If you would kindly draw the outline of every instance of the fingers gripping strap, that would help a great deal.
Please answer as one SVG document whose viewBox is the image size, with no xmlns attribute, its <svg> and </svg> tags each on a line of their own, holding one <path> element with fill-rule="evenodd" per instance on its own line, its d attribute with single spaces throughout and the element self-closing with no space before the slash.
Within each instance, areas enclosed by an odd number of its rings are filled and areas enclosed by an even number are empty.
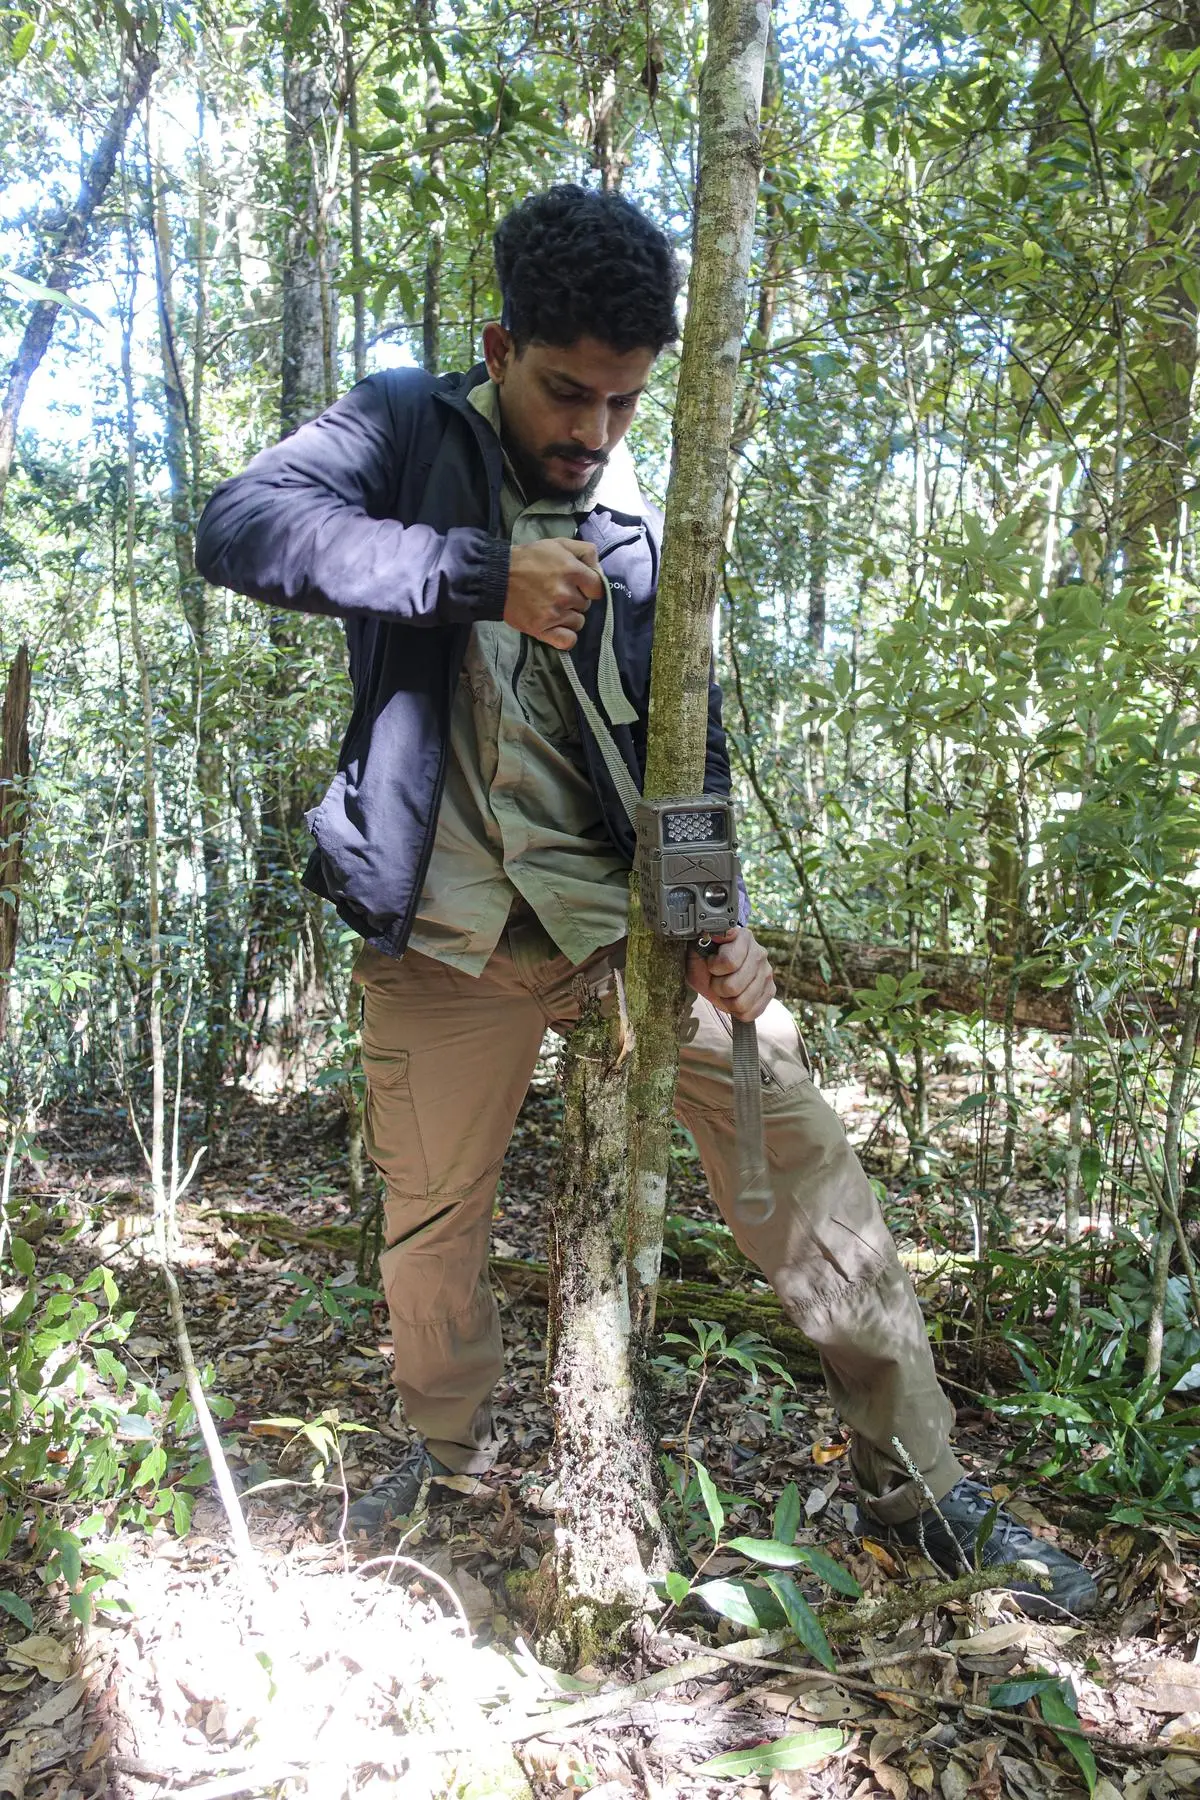
<svg viewBox="0 0 1200 1800">
<path fill-rule="evenodd" d="M 738 1194 L 734 1205 L 738 1217 L 751 1226 L 765 1223 L 773 1213 L 774 1201 L 765 1154 L 762 1111 L 761 1080 L 757 1030 L 754 1022 L 733 1018 L 732 1022 L 734 1123 L 738 1162 Z M 597 707 L 588 695 L 569 653 L 559 652 L 570 685 L 635 831 L 640 791 Z M 602 695 L 611 719 L 618 722 L 607 696 Z"/>
</svg>

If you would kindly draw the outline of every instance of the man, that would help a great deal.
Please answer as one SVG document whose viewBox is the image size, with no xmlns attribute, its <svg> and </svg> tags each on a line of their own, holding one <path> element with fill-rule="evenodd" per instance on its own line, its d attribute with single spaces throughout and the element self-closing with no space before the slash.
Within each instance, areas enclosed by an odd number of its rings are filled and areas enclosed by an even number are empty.
<svg viewBox="0 0 1200 1800">
<path fill-rule="evenodd" d="M 617 748 L 637 781 L 643 768 L 660 519 L 641 497 L 624 438 L 658 353 L 675 338 L 676 266 L 665 238 L 640 210 L 619 197 L 562 185 L 517 207 L 494 234 L 503 319 L 483 331 L 484 366 L 439 380 L 410 369 L 376 374 L 215 492 L 200 523 L 196 559 L 205 576 L 273 605 L 329 614 L 345 622 L 355 702 L 334 782 L 309 821 L 316 846 L 305 877 L 366 940 L 354 972 L 362 986 L 367 1149 L 386 1180 L 386 1247 L 380 1259 L 395 1348 L 395 1379 L 415 1441 L 408 1456 L 350 1509 L 350 1528 L 371 1530 L 411 1509 L 426 1472 L 480 1472 L 495 1456 L 489 1398 L 503 1367 L 499 1320 L 486 1273 L 491 1214 L 500 1165 L 547 1025 L 565 1032 L 577 1015 L 577 977 L 602 992 L 622 958 L 633 831 L 571 686 L 576 679 L 606 716 Z M 953 1413 L 936 1379 L 921 1313 L 864 1174 L 813 1082 L 792 1016 L 776 999 L 766 955 L 743 923 L 709 962 L 692 953 L 687 974 L 697 996 L 682 1040 L 677 1112 L 697 1141 L 718 1209 L 821 1354 L 831 1396 L 853 1433 L 851 1458 L 869 1530 L 928 1552 L 955 1573 L 992 1508 L 987 1491 L 965 1477 L 947 1442 Z M 737 1161 L 732 1107 L 731 1018 L 758 1020 L 766 1141 L 776 1204 L 771 1219 L 753 1227 L 736 1216 Z M 1095 1605 L 1095 1587 L 1080 1566 L 999 1512 L 982 1553 L 988 1562 L 1034 1561 L 1051 1585 L 1024 1589 L 1028 1607 L 1081 1612 Z M 711 685 L 705 788 L 730 791 L 719 691 Z M 922 1473 L 914 1481 L 894 1438 Z"/>
</svg>

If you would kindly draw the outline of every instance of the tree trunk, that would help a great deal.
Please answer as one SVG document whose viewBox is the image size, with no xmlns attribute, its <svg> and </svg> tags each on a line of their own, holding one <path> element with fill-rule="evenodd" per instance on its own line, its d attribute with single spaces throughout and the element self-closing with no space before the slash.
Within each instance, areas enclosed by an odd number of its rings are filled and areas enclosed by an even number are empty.
<svg viewBox="0 0 1200 1800">
<path fill-rule="evenodd" d="M 281 281 L 280 431 L 285 437 L 321 410 L 326 402 L 329 322 L 326 274 L 322 267 L 327 238 L 321 219 L 322 185 L 317 172 L 330 93 L 318 45 L 288 41 L 284 69 L 286 226 Z M 249 925 L 239 1007 L 251 1041 L 266 1023 L 273 988 L 280 973 L 281 947 L 298 906 L 306 909 L 312 955 L 297 984 L 301 1010 L 310 1011 L 320 1004 L 324 978 L 322 922 L 299 890 L 294 847 L 302 837 L 306 796 L 287 749 L 294 736 L 287 721 L 295 700 L 291 677 L 309 626 L 293 613 L 271 614 L 267 630 L 275 657 L 275 672 L 263 702 L 275 725 L 281 752 L 265 775 L 253 892 L 253 914 Z"/>
<path fill-rule="evenodd" d="M 10 665 L 0 715 L 0 1043 L 4 1038 L 7 1026 L 9 985 L 15 960 L 19 916 L 24 839 L 27 811 L 24 785 L 30 773 L 28 718 L 31 694 L 31 670 L 28 646 L 22 643 Z"/>
<path fill-rule="evenodd" d="M 66 294 L 77 274 L 87 246 L 91 220 L 108 189 L 132 117 L 144 98 L 159 59 L 150 51 L 141 51 L 123 76 L 121 93 L 86 169 L 77 200 L 61 232 L 44 286 Z M 0 409 L 0 513 L 13 461 L 19 417 L 29 385 L 47 350 L 61 305 L 50 300 L 34 304 L 15 358 L 10 366 L 7 387 Z"/>
<path fill-rule="evenodd" d="M 759 178 L 759 116 L 770 8 L 766 0 L 715 0 L 709 11 L 709 50 L 699 89 L 700 155 L 694 250 L 674 426 L 662 565 L 657 599 L 645 790 L 649 799 L 703 791 L 711 646 L 711 618 L 719 580 L 729 455 Z M 650 1340 L 660 1262 L 680 1024 L 686 998 L 683 947 L 657 940 L 641 913 L 635 877 L 631 885 L 629 1001 L 635 1043 L 630 1106 L 631 1183 L 629 1237 L 630 1303 L 635 1337 L 642 1346 Z"/>
<path fill-rule="evenodd" d="M 661 1253 L 672 1108 L 684 998 L 683 947 L 660 944 L 641 921 L 633 881 L 630 956 L 636 993 L 634 1089 L 624 1110 L 619 1091 L 626 1077 L 607 1025 L 590 1009 L 572 1041 L 560 1192 L 553 1231 L 552 1370 L 559 1477 L 565 1483 L 550 1597 L 558 1634 L 577 1654 L 586 1651 L 580 1621 L 591 1626 L 593 1640 L 608 1636 L 609 1608 L 625 1609 L 646 1593 L 646 1559 L 659 1543 L 653 1433 L 642 1421 L 642 1390 Z M 700 793 L 704 775 L 712 612 L 719 577 L 725 490 L 758 181 L 758 115 L 769 10 L 766 0 L 714 0 L 709 17 L 709 54 L 701 84 L 701 157 L 696 239 L 675 428 L 662 575 L 658 592 L 647 766 L 647 794 Z M 622 1245 L 622 1182 L 629 1206 L 626 1242 Z M 619 1268 L 625 1250 L 628 1303 Z"/>
<path fill-rule="evenodd" d="M 164 444 L 171 499 L 172 532 L 180 605 L 193 640 L 192 711 L 195 733 L 195 765 L 200 817 L 200 854 L 204 874 L 203 943 L 205 970 L 203 1084 L 207 1120 L 212 1121 L 225 1060 L 229 1018 L 228 891 L 220 838 L 222 768 L 219 742 L 209 719 L 208 691 L 211 680 L 208 587 L 194 565 L 194 538 L 200 478 L 201 440 L 200 408 L 203 386 L 207 256 L 207 190 L 202 137 L 198 182 L 195 259 L 197 294 L 189 400 L 177 327 L 173 285 L 173 250 L 163 177 L 151 146 L 150 181 L 160 346 L 164 388 Z"/>
<path fill-rule="evenodd" d="M 1197 367 L 1197 308 L 1194 296 L 1195 237 L 1200 201 L 1192 158 L 1173 154 L 1147 195 L 1148 239 L 1142 263 L 1146 277 L 1145 305 L 1136 314 L 1143 338 L 1137 355 L 1142 372 L 1138 395 L 1145 412 L 1130 432 L 1123 585 L 1139 590 L 1161 584 L 1162 572 L 1174 568 L 1186 504 L 1194 489 L 1193 446 L 1193 397 Z M 1200 48 L 1200 4 L 1195 0 L 1174 0 L 1175 22 L 1164 31 L 1162 47 L 1182 60 Z M 1172 75 L 1156 98 L 1172 119 L 1191 102 Z"/>
<path fill-rule="evenodd" d="M 630 1323 L 623 1231 L 627 1199 L 627 1066 L 615 1024 L 602 1016 L 599 1001 L 586 996 L 580 1023 L 571 1034 L 565 1063 L 562 1153 L 549 1216 L 548 1385 L 556 1420 L 553 1477 L 556 1522 L 554 1570 L 547 1569 L 540 1611 L 554 1618 L 558 1652 L 578 1663 L 593 1661 L 608 1649 L 611 1623 L 642 1602 L 646 1569 L 667 1561 L 653 1483 L 655 1439 L 639 1369 L 630 1356 Z"/>
<path fill-rule="evenodd" d="M 922 986 L 933 990 L 923 1002 L 923 1009 L 1004 1019 L 1008 1002 L 1006 989 L 1015 970 L 1017 978 L 1012 1005 L 1014 1027 L 1067 1035 L 1072 1031 L 1071 1008 L 1067 987 L 1045 988 L 1038 985 L 1032 960 L 1025 975 L 1013 959 L 941 952 L 923 948 L 917 961 Z M 825 1005 L 852 1006 L 856 990 L 874 988 L 881 974 L 900 981 L 912 965 L 908 948 L 831 939 L 837 966 L 831 969 L 828 945 L 819 936 L 802 936 L 756 923 L 755 933 L 770 955 L 779 992 L 788 1000 Z M 1174 1022 L 1179 1010 L 1179 994 L 1146 992 L 1125 998 L 1126 1017 L 1111 1016 L 1109 1030 L 1116 1037 L 1146 1029 L 1147 1016 L 1161 1026 Z"/>
<path fill-rule="evenodd" d="M 161 944 L 159 845 L 156 780 L 154 705 L 147 654 L 141 628 L 136 561 L 137 537 L 137 449 L 131 343 L 135 313 L 135 289 L 131 286 L 127 311 L 122 322 L 121 370 L 125 402 L 126 468 L 124 571 L 133 651 L 138 672 L 141 719 L 142 786 L 146 834 L 146 913 L 148 938 L 149 998 L 147 1017 L 150 1043 L 151 1085 L 150 1142 L 146 1152 L 154 1201 L 156 1251 L 161 1261 L 177 1249 L 174 1210 L 168 1206 L 165 1176 L 165 1060 L 163 1030 L 163 962 Z"/>
<path fill-rule="evenodd" d="M 435 192 L 434 198 L 439 214 L 429 224 L 423 284 L 422 311 L 423 368 L 431 375 L 439 372 L 440 352 L 441 298 L 445 235 L 445 221 L 442 196 Z M 425 58 L 425 130 L 428 137 L 437 138 L 437 123 L 433 115 L 434 108 L 440 104 L 442 91 L 438 64 L 428 43 Z M 431 39 L 436 24 L 434 0 L 424 0 L 418 17 L 424 37 Z M 430 151 L 429 174 L 439 185 L 445 181 L 445 158 L 440 148 Z"/>
<path fill-rule="evenodd" d="M 358 140 L 358 73 L 346 19 L 343 13 L 343 55 L 347 93 L 347 120 L 349 128 L 349 168 L 350 182 L 349 205 L 352 266 L 356 276 L 352 298 L 353 316 L 353 369 L 355 382 L 362 380 L 366 374 L 366 298 L 361 286 L 361 272 L 363 261 L 362 192 L 361 153 Z"/>
<path fill-rule="evenodd" d="M 283 437 L 320 411 L 326 403 L 325 316 L 318 240 L 320 193 L 314 165 L 314 150 L 329 99 L 328 84 L 320 64 L 289 46 L 284 66 L 285 192 L 286 222 L 282 279 L 280 426 Z"/>
</svg>

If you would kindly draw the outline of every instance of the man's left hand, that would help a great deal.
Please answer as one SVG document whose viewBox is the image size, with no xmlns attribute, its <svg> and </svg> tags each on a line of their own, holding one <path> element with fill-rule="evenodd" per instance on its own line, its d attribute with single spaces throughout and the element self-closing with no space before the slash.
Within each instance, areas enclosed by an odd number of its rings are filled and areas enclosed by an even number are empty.
<svg viewBox="0 0 1200 1800">
<path fill-rule="evenodd" d="M 732 932 L 716 940 L 720 948 L 705 958 L 694 945 L 689 947 L 686 969 L 688 982 L 697 993 L 738 1020 L 753 1021 L 763 1013 L 775 995 L 775 984 L 767 953 L 746 926 L 739 926 Z"/>
</svg>

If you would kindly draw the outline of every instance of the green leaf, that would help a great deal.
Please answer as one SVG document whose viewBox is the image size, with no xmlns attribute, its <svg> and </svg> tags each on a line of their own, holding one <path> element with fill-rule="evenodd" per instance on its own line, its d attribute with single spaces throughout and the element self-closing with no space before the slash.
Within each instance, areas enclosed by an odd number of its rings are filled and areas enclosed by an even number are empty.
<svg viewBox="0 0 1200 1800">
<path fill-rule="evenodd" d="M 841 1730 L 831 1728 L 788 1735 L 777 1739 L 770 1743 L 724 1754 L 706 1762 L 693 1772 L 712 1775 L 753 1776 L 779 1770 L 791 1770 L 813 1767 L 841 1749 L 845 1740 Z"/>
<path fill-rule="evenodd" d="M 79 1584 L 82 1575 L 80 1547 L 72 1537 L 66 1537 L 59 1547 L 59 1559 L 63 1577 L 70 1588 L 75 1589 Z"/>
<path fill-rule="evenodd" d="M 791 1577 L 786 1575 L 766 1577 L 766 1585 L 779 1601 L 784 1610 L 789 1625 L 801 1643 L 824 1667 L 832 1672 L 836 1669 L 835 1659 L 819 1620 Z"/>
<path fill-rule="evenodd" d="M 688 1577 L 679 1571 L 671 1570 L 664 1577 L 663 1584 L 668 1597 L 673 1603 L 677 1605 L 686 1599 L 691 1589 L 691 1582 Z"/>
<path fill-rule="evenodd" d="M 100 318 L 86 306 L 66 293 L 31 281 L 11 270 L 0 270 L 0 281 L 11 287 L 24 298 L 36 304 L 49 304 L 66 307 L 97 325 L 103 324 Z M 57 1003 L 62 994 L 62 982 L 52 982 L 50 986 L 52 999 Z M 59 992 L 54 992 L 56 986 Z"/>
<path fill-rule="evenodd" d="M 781 1544 L 792 1545 L 802 1516 L 802 1510 L 797 1487 L 794 1482 L 789 1482 L 782 1491 L 775 1509 L 772 1527 L 772 1538 Z"/>
<path fill-rule="evenodd" d="M 11 1242 L 11 1254 L 13 1263 L 19 1273 L 27 1279 L 34 1274 L 36 1264 L 34 1252 L 29 1244 L 21 1238 L 14 1237 Z"/>
<path fill-rule="evenodd" d="M 718 1542 L 725 1520 L 725 1513 L 716 1488 L 705 1466 L 693 1458 L 693 1464 L 701 1494 L 714 1536 L 714 1542 Z"/>
<path fill-rule="evenodd" d="M 176 1535 L 181 1537 L 187 1534 L 190 1528 L 194 1502 L 186 1493 L 176 1490 L 173 1497 L 172 1508 L 172 1521 Z"/>
<path fill-rule="evenodd" d="M 1041 1675 L 1000 1683 L 991 1688 L 989 1696 L 989 1704 L 994 1707 L 1016 1707 L 1024 1704 L 1028 1699 L 1041 1694 L 1052 1681 L 1052 1677 Z"/>
<path fill-rule="evenodd" d="M 26 1601 L 10 1590 L 0 1589 L 0 1609 L 14 1617 L 28 1632 L 34 1629 L 34 1617 L 31 1609 Z"/>
<path fill-rule="evenodd" d="M 835 1591 L 852 1598 L 860 1598 L 861 1588 L 852 1575 L 825 1553 L 810 1546 L 784 1544 L 773 1541 L 739 1537 L 730 1540 L 728 1547 L 757 1562 L 776 1568 L 792 1568 L 804 1565 Z"/>
<path fill-rule="evenodd" d="M 714 1611 L 734 1622 L 750 1629 L 768 1628 L 786 1623 L 786 1615 L 773 1595 L 749 1582 L 718 1579 L 697 1585 L 692 1592 Z"/>
<path fill-rule="evenodd" d="M 1083 1734 L 1076 1709 L 1070 1702 L 1063 1684 L 1056 1682 L 1047 1686 L 1038 1698 L 1043 1720 L 1052 1727 L 1079 1767 L 1087 1784 L 1089 1795 L 1094 1793 L 1098 1776 L 1096 1761 L 1091 1748 Z"/>
<path fill-rule="evenodd" d="M 807 1563 L 804 1547 L 787 1544 L 773 1540 L 763 1540 L 740 1536 L 729 1541 L 728 1548 L 757 1562 L 776 1568 L 791 1568 Z"/>
<path fill-rule="evenodd" d="M 161 1445 L 156 1445 L 140 1464 L 132 1480 L 132 1487 L 137 1488 L 147 1485 L 158 1484 L 166 1470 L 166 1455 Z"/>
<path fill-rule="evenodd" d="M 850 1598 L 859 1599 L 863 1591 L 855 1578 L 835 1560 L 819 1549 L 803 1545 L 804 1559 L 815 1574 L 834 1591 Z"/>
<path fill-rule="evenodd" d="M 26 18 L 13 37 L 11 49 L 11 55 L 14 68 L 22 62 L 32 43 L 36 32 L 36 21 Z"/>
<path fill-rule="evenodd" d="M 94 1362 L 98 1372 L 106 1379 L 113 1383 L 119 1396 L 123 1392 L 127 1379 L 127 1369 L 114 1354 L 103 1346 L 95 1345 L 92 1352 Z"/>
</svg>

